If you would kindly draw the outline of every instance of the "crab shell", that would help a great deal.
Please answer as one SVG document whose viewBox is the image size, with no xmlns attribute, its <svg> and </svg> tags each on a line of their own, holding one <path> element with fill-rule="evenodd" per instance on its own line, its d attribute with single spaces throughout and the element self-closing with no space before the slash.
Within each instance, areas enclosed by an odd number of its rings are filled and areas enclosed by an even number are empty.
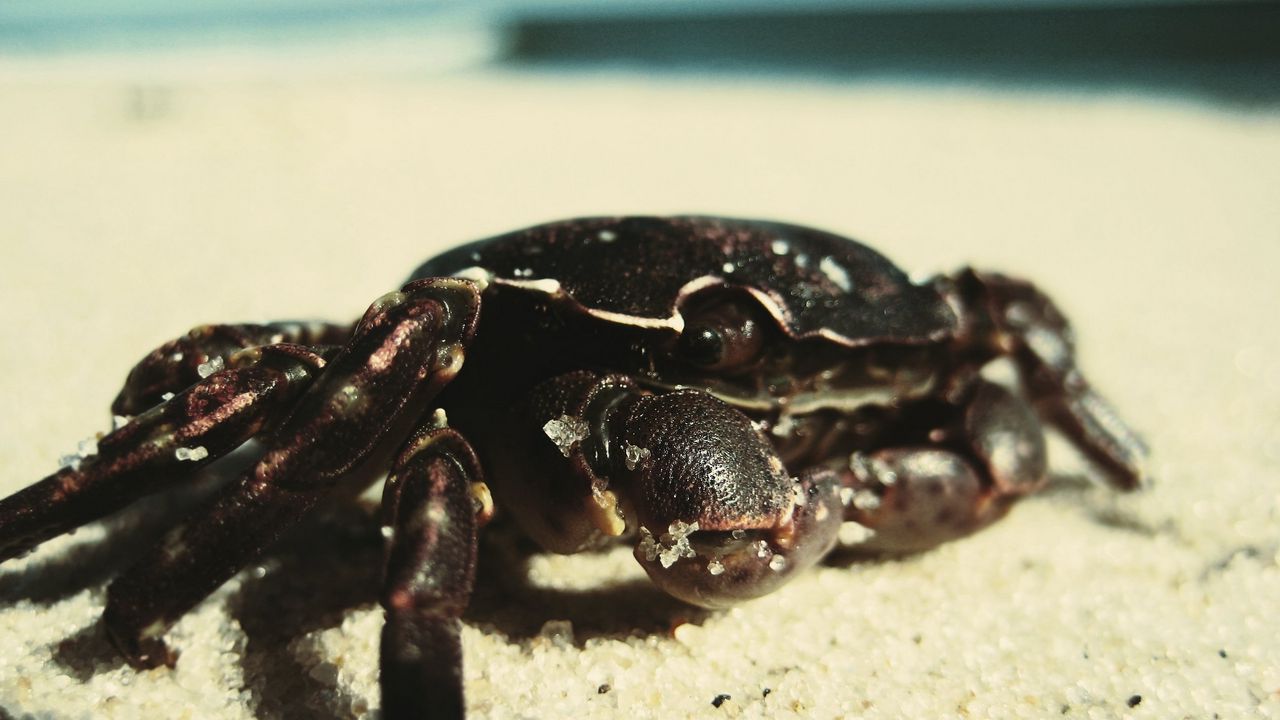
<svg viewBox="0 0 1280 720">
<path fill-rule="evenodd" d="M 712 287 L 738 288 L 752 294 L 788 335 L 798 339 L 820 337 L 849 348 L 882 342 L 923 343 L 944 339 L 957 332 L 957 317 L 951 308 L 932 287 L 916 285 L 885 257 L 863 245 L 843 237 L 805 227 L 780 223 L 704 217 L 632 217 L 628 218 L 591 218 L 542 225 L 465 245 L 430 260 L 415 271 L 413 278 L 453 275 L 540 292 L 574 304 L 591 317 L 624 325 L 681 332 L 685 323 L 678 309 L 685 298 Z"/>
</svg>

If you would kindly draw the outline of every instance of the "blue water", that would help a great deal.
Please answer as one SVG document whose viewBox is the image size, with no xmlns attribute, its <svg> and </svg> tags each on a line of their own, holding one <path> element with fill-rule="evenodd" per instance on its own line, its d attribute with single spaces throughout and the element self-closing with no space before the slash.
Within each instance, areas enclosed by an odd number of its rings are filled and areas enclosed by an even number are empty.
<svg viewBox="0 0 1280 720">
<path fill-rule="evenodd" d="M 154 0 L 105 0 L 99 3 L 82 0 L 0 0 L 0 52 L 26 53 L 196 47 L 231 42 L 239 44 L 269 44 L 303 39 L 371 35 L 418 26 L 427 29 L 439 21 L 455 21 L 463 15 L 474 15 L 487 4 L 463 5 L 444 2 L 303 2 L 299 0 L 277 0 L 273 2 L 249 2 L 242 0 L 185 0 L 181 2 L 158 2 Z"/>
<path fill-rule="evenodd" d="M 502 64 L 549 72 L 596 72 L 613 69 L 642 74 L 790 75 L 826 81 L 962 83 L 1091 91 L 1140 91 L 1251 105 L 1280 105 L 1280 3 L 1273 0 L 1199 2 L 1172 0 L 669 0 L 293 0 L 99 0 L 0 0 L 0 56 L 109 51 L 141 54 L 151 50 L 252 46 L 269 51 L 302 43 L 321 52 L 334 41 L 376 44 L 393 34 L 413 51 L 453 32 L 487 32 Z M 482 52 L 462 59 L 463 64 L 478 62 Z M 455 52 L 447 41 L 442 52 Z"/>
</svg>

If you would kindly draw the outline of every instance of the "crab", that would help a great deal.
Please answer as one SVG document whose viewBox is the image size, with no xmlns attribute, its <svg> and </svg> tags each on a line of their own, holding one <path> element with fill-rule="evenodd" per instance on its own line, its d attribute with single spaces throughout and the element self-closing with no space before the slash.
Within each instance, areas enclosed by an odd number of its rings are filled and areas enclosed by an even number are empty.
<svg viewBox="0 0 1280 720">
<path fill-rule="evenodd" d="M 1077 370 L 1069 325 L 1052 301 L 1028 282 L 970 268 L 915 283 L 881 254 L 850 239 L 796 225 L 705 217 L 577 218 L 460 246 L 421 265 L 401 289 L 381 297 L 353 325 L 295 322 L 201 326 L 147 354 L 132 370 L 114 403 L 115 427 L 53 474 L 0 502 L 0 562 L 195 475 L 252 438 L 265 441 L 257 462 L 111 582 L 102 619 L 109 637 L 129 663 L 143 669 L 177 661 L 162 637 L 173 623 L 255 558 L 327 496 L 386 477 L 380 514 L 385 545 L 380 683 L 384 718 L 461 717 L 465 709 L 459 627 L 475 578 L 478 531 L 498 512 L 548 551 L 571 554 L 625 541 L 656 586 L 688 603 L 715 609 L 771 592 L 824 557 L 839 539 L 867 554 L 913 554 L 984 528 L 1048 482 L 1043 423 L 1058 429 L 1096 463 L 1114 488 L 1128 491 L 1143 483 L 1146 448 Z M 1012 361 L 1019 381 L 1000 385 L 982 371 L 1000 358 Z"/>
</svg>

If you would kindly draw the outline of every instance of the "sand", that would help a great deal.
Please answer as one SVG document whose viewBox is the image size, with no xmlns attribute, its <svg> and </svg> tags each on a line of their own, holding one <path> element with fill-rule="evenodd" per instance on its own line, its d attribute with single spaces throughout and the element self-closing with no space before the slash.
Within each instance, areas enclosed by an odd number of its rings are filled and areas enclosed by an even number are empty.
<svg viewBox="0 0 1280 720">
<path fill-rule="evenodd" d="M 1130 496 L 1111 493 L 1062 441 L 1051 443 L 1055 489 L 1027 501 L 991 530 L 907 560 L 823 565 L 773 595 L 725 612 L 699 612 L 653 591 L 625 548 L 596 556 L 515 558 L 520 546 L 502 537 L 487 542 L 479 593 L 464 630 L 468 703 L 473 717 L 1280 718 L 1280 336 L 1274 321 L 1280 302 L 1280 114 L 1133 95 L 1064 95 L 964 87 L 896 87 L 601 75 L 566 77 L 478 72 L 416 77 L 193 78 L 39 72 L 26 64 L 0 81 L 0 321 L 1 493 L 48 475 L 79 440 L 109 425 L 108 404 L 128 368 L 150 347 L 203 321 L 309 317 L 352 319 L 425 257 L 455 243 L 550 219 L 588 214 L 692 212 L 775 218 L 830 228 L 869 241 L 909 270 L 929 273 L 971 263 L 1036 278 L 1075 319 L 1085 369 L 1155 449 L 1155 487 Z M 108 527 L 93 526 L 0 569 L 0 706 L 10 718 L 122 718 L 377 717 L 377 527 L 355 506 L 314 524 L 219 591 L 176 626 L 168 638 L 183 653 L 176 668 L 139 673 L 122 665 L 95 627 L 109 574 L 136 552 L 138 512 Z M 153 502 L 145 526 L 177 501 Z"/>
</svg>

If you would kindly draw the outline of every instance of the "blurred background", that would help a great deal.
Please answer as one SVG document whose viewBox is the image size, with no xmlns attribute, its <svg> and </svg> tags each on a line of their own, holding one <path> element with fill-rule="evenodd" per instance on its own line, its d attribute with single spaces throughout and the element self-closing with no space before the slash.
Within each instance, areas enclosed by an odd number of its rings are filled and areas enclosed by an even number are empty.
<svg viewBox="0 0 1280 720">
<path fill-rule="evenodd" d="M 809 77 L 835 81 L 961 83 L 1176 94 L 1244 104 L 1270 104 L 1280 99 L 1280 3 L 1231 0 L 989 0 L 567 0 L 373 0 L 369 3 L 340 0 L 196 0 L 178 4 L 155 0 L 10 0 L 0 5 L 0 48 L 9 63 L 71 53 L 224 52 L 223 63 L 244 63 L 246 54 L 269 54 L 274 63 L 286 62 L 279 54 L 320 48 L 330 63 L 380 64 L 404 72 L 487 65 L 573 72 L 606 69 L 648 72 Z"/>
</svg>

